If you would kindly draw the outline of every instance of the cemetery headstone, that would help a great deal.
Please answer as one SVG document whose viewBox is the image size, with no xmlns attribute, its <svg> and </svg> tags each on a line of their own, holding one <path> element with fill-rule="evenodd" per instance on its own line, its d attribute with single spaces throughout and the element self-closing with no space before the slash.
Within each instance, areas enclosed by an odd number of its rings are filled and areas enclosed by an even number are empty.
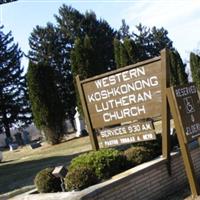
<svg viewBox="0 0 200 200">
<path fill-rule="evenodd" d="M 40 142 L 34 142 L 30 144 L 30 148 L 33 149 L 34 149 L 38 148 L 42 146 Z"/>
</svg>

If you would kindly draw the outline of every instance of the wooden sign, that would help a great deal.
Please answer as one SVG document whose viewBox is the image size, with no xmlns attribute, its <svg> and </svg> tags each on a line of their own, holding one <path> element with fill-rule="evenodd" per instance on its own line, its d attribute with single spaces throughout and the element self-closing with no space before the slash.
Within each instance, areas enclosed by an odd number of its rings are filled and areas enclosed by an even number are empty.
<svg viewBox="0 0 200 200">
<path fill-rule="evenodd" d="M 158 58 L 155 62 L 145 63 L 140 66 L 135 67 L 134 65 L 122 68 L 124 70 L 116 70 L 108 74 L 104 74 L 103 76 L 97 76 L 91 80 L 83 81 L 82 84 L 88 110 L 91 117 L 91 121 L 93 128 L 97 128 L 114 125 L 133 120 L 136 120 L 161 116 L 161 62 Z"/>
<path fill-rule="evenodd" d="M 104 147 L 108 147 L 120 145 L 125 144 L 138 142 L 143 141 L 147 141 L 156 139 L 156 137 L 155 130 L 151 121 L 145 121 L 143 122 L 139 122 L 111 128 L 106 128 L 104 129 L 99 131 L 100 133 L 101 140 Z"/>
<path fill-rule="evenodd" d="M 177 111 L 177 113 L 180 118 L 180 123 L 183 129 L 183 133 L 184 143 L 188 143 L 194 140 L 198 137 L 200 136 L 200 102 L 195 84 L 192 83 L 185 86 L 180 87 L 175 87 L 171 88 L 171 93 L 172 91 L 173 98 Z"/>
<path fill-rule="evenodd" d="M 199 126 L 200 122 L 200 117 L 198 116 L 200 113 L 200 108 L 198 95 L 196 86 L 192 83 L 184 86 L 172 87 L 168 89 L 167 90 L 167 95 L 170 107 L 173 117 L 180 147 L 185 168 L 186 172 L 189 182 L 193 198 L 199 195 L 200 193 L 200 189 L 198 184 L 196 175 L 195 174 L 194 167 L 188 146 L 188 143 L 197 138 L 200 134 Z"/>
<path fill-rule="evenodd" d="M 76 80 L 85 119 L 87 124 L 87 128 L 93 149 L 98 150 L 99 146 L 95 128 L 96 129 L 100 129 L 107 130 L 106 127 L 120 126 L 125 123 L 130 123 L 134 121 L 146 120 L 149 118 L 159 120 L 157 119 L 162 119 L 163 123 L 162 124 L 163 157 L 169 159 L 169 138 L 170 128 L 168 107 L 166 93 L 166 89 L 169 84 L 169 68 L 167 56 L 168 55 L 167 50 L 162 50 L 160 56 L 141 62 L 93 77 L 81 81 L 77 75 Z M 153 131 L 146 132 L 141 133 L 137 132 L 132 137 L 128 131 L 126 136 L 119 136 L 126 138 L 118 140 L 118 144 L 132 142 L 141 140 L 142 141 L 153 139 L 156 139 Z M 103 141 L 113 140 L 113 138 L 106 138 L 108 139 L 102 138 Z M 127 127 L 122 126 L 121 128 L 127 131 Z M 108 129 L 113 132 L 116 129 Z"/>
</svg>

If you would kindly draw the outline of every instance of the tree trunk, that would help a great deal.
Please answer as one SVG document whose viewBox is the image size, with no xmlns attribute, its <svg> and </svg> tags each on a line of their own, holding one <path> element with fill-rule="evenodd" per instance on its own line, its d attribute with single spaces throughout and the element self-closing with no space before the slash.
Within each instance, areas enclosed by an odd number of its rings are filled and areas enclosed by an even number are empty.
<svg viewBox="0 0 200 200">
<path fill-rule="evenodd" d="M 5 128 L 6 137 L 9 138 L 11 138 L 11 135 L 9 125 L 7 125 L 3 128 Z"/>
<path fill-rule="evenodd" d="M 3 120 L 5 130 L 6 136 L 7 138 L 11 138 L 10 128 L 9 125 L 8 120 L 6 116 L 6 114 L 3 114 L 4 119 Z"/>
<path fill-rule="evenodd" d="M 70 122 L 72 126 L 74 131 L 76 131 L 76 127 L 74 123 L 74 118 L 70 118 Z"/>
</svg>

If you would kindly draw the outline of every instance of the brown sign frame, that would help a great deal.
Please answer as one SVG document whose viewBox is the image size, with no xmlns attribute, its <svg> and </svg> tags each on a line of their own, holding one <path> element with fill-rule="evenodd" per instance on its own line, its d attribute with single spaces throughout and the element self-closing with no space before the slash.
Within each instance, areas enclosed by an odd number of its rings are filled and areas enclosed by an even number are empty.
<svg viewBox="0 0 200 200">
<path fill-rule="evenodd" d="M 185 122 L 184 117 L 186 116 L 180 116 L 186 113 L 183 112 L 185 112 L 183 106 L 184 102 L 183 97 L 187 97 L 192 95 L 196 95 L 196 97 L 198 96 L 197 92 L 197 88 L 194 93 L 183 95 L 182 94 L 179 98 L 176 93 L 177 89 L 181 89 L 193 86 L 195 85 L 192 83 L 184 86 L 172 87 L 168 88 L 167 91 L 167 96 L 174 121 L 178 139 L 181 151 L 184 164 L 189 183 L 192 194 L 193 197 L 197 197 L 200 193 L 200 189 L 195 173 L 193 162 L 190 153 L 188 145 L 193 139 L 191 141 L 191 138 L 187 136 L 185 132 L 185 128 L 184 124 Z M 197 139 L 197 137 L 194 138 Z"/>
<path fill-rule="evenodd" d="M 92 121 L 88 107 L 87 100 L 86 96 L 85 95 L 83 85 L 92 81 L 108 76 L 112 75 L 114 73 L 119 73 L 132 68 L 135 68 L 150 64 L 159 61 L 161 66 L 161 101 L 161 111 L 160 116 L 163 123 L 162 124 L 162 139 L 163 147 L 162 151 L 163 157 L 167 158 L 168 159 L 169 158 L 170 150 L 169 145 L 170 125 L 170 121 L 169 108 L 166 96 L 166 88 L 169 87 L 170 79 L 169 74 L 168 51 L 165 49 L 161 51 L 161 55 L 152 59 L 134 64 L 134 65 L 129 66 L 109 72 L 101 75 L 86 79 L 87 80 L 80 80 L 79 76 L 76 77 L 76 81 L 84 114 L 87 125 L 87 127 L 89 134 L 93 150 L 97 150 L 99 149 L 99 145 L 95 131 L 95 129 L 92 124 Z"/>
</svg>

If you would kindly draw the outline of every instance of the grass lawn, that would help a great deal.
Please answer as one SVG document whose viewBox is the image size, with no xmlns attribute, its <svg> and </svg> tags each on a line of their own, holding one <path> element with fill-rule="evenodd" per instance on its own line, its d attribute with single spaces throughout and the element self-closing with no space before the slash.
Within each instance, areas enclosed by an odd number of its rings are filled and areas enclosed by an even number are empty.
<svg viewBox="0 0 200 200">
<path fill-rule="evenodd" d="M 91 147 L 88 135 L 87 137 L 75 138 L 57 145 L 52 146 L 45 144 L 43 146 L 36 149 L 32 149 L 28 146 L 23 147 L 13 151 L 3 151 L 3 162 L 0 163 L 0 194 L 6 193 L 25 186 L 33 185 L 33 180 L 37 172 L 44 168 L 51 166 L 65 165 L 66 167 L 70 162 L 72 158 L 73 158 L 82 152 L 85 152 L 91 150 Z"/>
</svg>

